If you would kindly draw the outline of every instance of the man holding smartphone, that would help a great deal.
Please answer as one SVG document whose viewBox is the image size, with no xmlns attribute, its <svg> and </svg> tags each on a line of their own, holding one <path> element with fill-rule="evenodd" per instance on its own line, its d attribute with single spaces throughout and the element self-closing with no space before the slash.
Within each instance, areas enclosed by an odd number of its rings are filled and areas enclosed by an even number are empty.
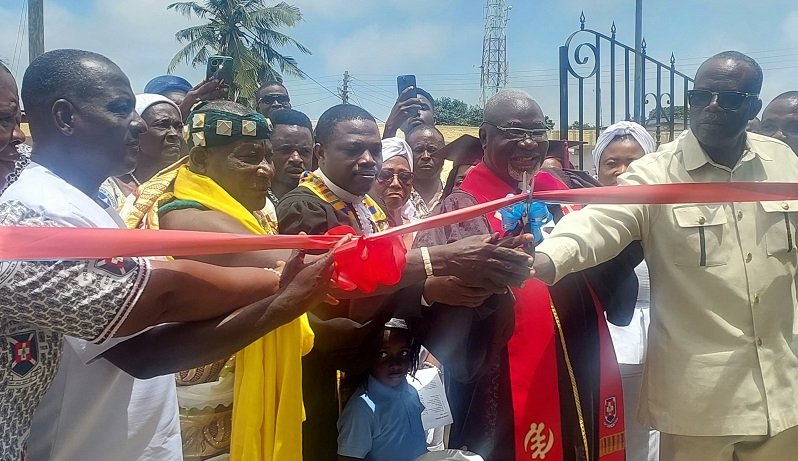
<svg viewBox="0 0 798 461">
<path fill-rule="evenodd" d="M 399 128 L 406 136 L 415 127 L 424 124 L 435 125 L 434 99 L 428 92 L 416 86 L 415 81 L 415 76 L 409 75 L 402 75 L 397 78 L 399 90 L 399 96 L 386 121 L 383 131 L 383 139 L 395 137 Z"/>
</svg>

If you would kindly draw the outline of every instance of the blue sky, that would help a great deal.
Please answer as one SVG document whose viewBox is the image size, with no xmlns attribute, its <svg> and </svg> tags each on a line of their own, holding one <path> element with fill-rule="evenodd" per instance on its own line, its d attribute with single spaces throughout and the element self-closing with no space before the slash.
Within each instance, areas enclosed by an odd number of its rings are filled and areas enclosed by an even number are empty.
<svg viewBox="0 0 798 461">
<path fill-rule="evenodd" d="M 335 92 L 345 69 L 353 75 L 353 101 L 362 105 L 380 119 L 385 119 L 396 96 L 395 75 L 405 73 L 416 73 L 419 84 L 437 97 L 451 96 L 476 104 L 479 100 L 479 70 L 483 29 L 483 0 L 292 0 L 303 11 L 304 22 L 287 32 L 313 51 L 313 55 L 301 55 L 295 50 L 285 50 L 298 58 L 302 68 L 317 81 L 286 79 L 295 106 L 315 119 L 337 99 L 327 90 Z M 692 76 L 702 59 L 722 50 L 734 49 L 749 53 L 765 68 L 764 103 L 781 92 L 798 88 L 798 3 L 789 0 L 743 1 L 739 0 L 665 1 L 644 0 L 644 31 L 650 55 L 666 62 L 673 51 L 679 69 Z M 165 8 L 172 0 L 45 0 L 46 48 L 75 47 L 101 52 L 117 62 L 130 77 L 134 90 L 140 92 L 148 79 L 163 72 L 178 46 L 173 33 L 193 22 Z M 632 44 L 634 33 L 634 0 L 514 0 L 512 4 L 507 40 L 509 68 L 508 86 L 528 90 L 556 121 L 558 113 L 557 49 L 579 25 L 579 14 L 584 9 L 588 27 L 607 33 L 614 19 L 620 40 Z M 8 18 L 4 41 L 0 45 L 0 57 L 9 63 L 19 78 L 27 64 L 27 37 L 20 42 L 19 29 L 23 0 L 0 0 L 0 16 Z M 179 68 L 176 72 L 194 82 L 202 79 L 203 69 Z"/>
</svg>

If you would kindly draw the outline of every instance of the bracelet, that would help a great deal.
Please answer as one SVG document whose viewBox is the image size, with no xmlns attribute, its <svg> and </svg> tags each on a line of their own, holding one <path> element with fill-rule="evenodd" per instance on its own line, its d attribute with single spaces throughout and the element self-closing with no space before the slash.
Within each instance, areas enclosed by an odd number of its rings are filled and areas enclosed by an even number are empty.
<svg viewBox="0 0 798 461">
<path fill-rule="evenodd" d="M 278 276 L 278 278 L 281 278 L 282 274 L 281 272 L 276 269 L 272 268 L 262 268 L 266 271 L 272 272 Z"/>
<path fill-rule="evenodd" d="M 428 248 L 426 247 L 420 247 L 423 262 L 425 271 L 427 277 L 432 277 L 434 276 L 432 263 L 431 260 Z"/>
</svg>

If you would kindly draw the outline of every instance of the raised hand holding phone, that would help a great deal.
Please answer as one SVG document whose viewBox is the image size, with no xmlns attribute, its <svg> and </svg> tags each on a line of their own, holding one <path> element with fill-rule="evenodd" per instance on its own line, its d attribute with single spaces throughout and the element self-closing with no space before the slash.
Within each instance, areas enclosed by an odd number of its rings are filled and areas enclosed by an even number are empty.
<svg viewBox="0 0 798 461">
<path fill-rule="evenodd" d="M 401 75 L 397 76 L 397 80 L 398 96 L 405 96 L 405 99 L 416 98 L 417 94 L 416 88 L 417 88 L 415 75 L 410 74 L 406 75 Z M 406 92 L 409 88 L 412 91 Z"/>
<path fill-rule="evenodd" d="M 417 115 L 421 107 L 422 101 L 418 98 L 415 75 L 398 75 L 397 82 L 398 97 L 386 121 L 383 134 L 383 138 L 395 137 L 398 129 L 409 119 Z"/>
</svg>

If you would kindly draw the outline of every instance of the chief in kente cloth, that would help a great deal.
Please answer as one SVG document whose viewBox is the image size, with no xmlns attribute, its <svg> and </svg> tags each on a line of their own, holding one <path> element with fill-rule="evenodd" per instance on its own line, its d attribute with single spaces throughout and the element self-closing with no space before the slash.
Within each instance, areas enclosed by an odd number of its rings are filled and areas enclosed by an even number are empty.
<svg viewBox="0 0 798 461">
<path fill-rule="evenodd" d="M 460 290 L 456 280 L 490 293 L 503 293 L 507 286 L 518 286 L 531 275 L 529 255 L 516 247 L 532 238 L 526 235 L 498 244 L 488 235 L 475 235 L 452 244 L 408 251 L 399 284 L 379 287 L 371 294 L 338 292 L 334 295 L 341 300 L 339 305 L 324 304 L 308 312 L 309 323 L 315 334 L 315 348 L 303 358 L 303 391 L 307 417 L 303 429 L 303 459 L 318 461 L 337 461 L 337 421 L 340 407 L 346 402 L 338 399 L 338 370 L 352 376 L 365 372 L 375 351 L 379 348 L 383 326 L 390 318 L 422 318 L 422 300 L 430 305 Z M 374 200 L 367 195 L 382 164 L 382 146 L 380 132 L 373 117 L 362 108 L 352 105 L 338 105 L 327 110 L 320 118 L 316 126 L 314 152 L 320 168 L 305 173 L 298 187 L 284 195 L 277 207 L 279 230 L 282 234 L 304 233 L 319 235 L 342 225 L 349 226 L 354 234 L 367 235 L 386 229 L 388 225 L 387 217 Z M 477 351 L 486 349 L 493 336 L 481 333 L 471 336 Z M 388 270 L 369 256 L 370 270 Z M 466 365 L 479 368 L 482 362 L 475 360 Z"/>
<path fill-rule="evenodd" d="M 634 309 L 638 285 L 633 269 L 643 256 L 641 250 L 630 247 L 618 257 L 593 270 L 571 275 L 550 288 L 536 280 L 527 281 L 522 289 L 512 289 L 512 294 L 490 296 L 478 309 L 468 309 L 458 306 L 437 306 L 425 312 L 425 323 L 430 330 L 425 345 L 446 366 L 468 347 L 460 342 L 465 336 L 445 327 L 452 315 L 471 318 L 472 331 L 503 331 L 497 322 L 503 322 L 508 341 L 482 359 L 470 349 L 467 354 L 482 361 L 481 373 L 473 376 L 463 375 L 458 368 L 447 367 L 447 390 L 454 417 L 450 446 L 475 452 L 490 460 L 624 460 L 622 396 L 620 377 L 604 316 L 619 324 L 628 324 Z M 525 93 L 517 90 L 502 90 L 487 103 L 480 132 L 483 161 L 469 171 L 459 189 L 455 189 L 441 204 L 440 213 L 461 209 L 517 193 L 522 178 L 539 170 L 547 150 L 548 142 L 544 116 L 538 104 Z M 504 230 L 500 214 L 492 212 L 476 219 L 419 233 L 413 246 L 430 246 L 452 242 L 471 235 Z M 535 179 L 535 190 L 568 188 L 563 182 L 550 174 L 538 173 Z"/>
</svg>

